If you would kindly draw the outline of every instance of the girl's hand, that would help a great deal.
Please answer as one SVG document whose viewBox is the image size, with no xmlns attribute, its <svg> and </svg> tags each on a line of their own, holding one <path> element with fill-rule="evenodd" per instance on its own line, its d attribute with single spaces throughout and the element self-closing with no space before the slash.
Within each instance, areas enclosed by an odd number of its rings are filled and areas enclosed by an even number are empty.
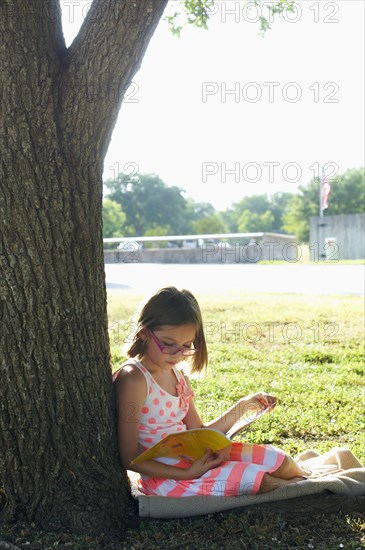
<svg viewBox="0 0 365 550">
<path fill-rule="evenodd" d="M 199 478 L 210 469 L 218 467 L 221 464 L 226 460 L 225 453 L 220 451 L 213 453 L 211 449 L 207 449 L 205 453 L 198 459 L 193 462 L 185 471 L 187 476 L 186 479 L 194 479 Z"/>
<path fill-rule="evenodd" d="M 273 409 L 276 405 L 277 401 L 276 397 L 264 392 L 259 392 L 246 398 L 245 400 L 247 408 L 251 408 L 256 407 L 260 409 L 267 408 L 265 407 L 272 406 Z"/>
</svg>

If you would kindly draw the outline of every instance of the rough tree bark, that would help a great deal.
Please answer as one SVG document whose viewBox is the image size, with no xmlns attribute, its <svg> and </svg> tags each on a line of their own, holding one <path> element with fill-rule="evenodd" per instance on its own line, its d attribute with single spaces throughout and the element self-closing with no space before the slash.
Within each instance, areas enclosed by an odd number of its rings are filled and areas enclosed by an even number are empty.
<svg viewBox="0 0 365 550">
<path fill-rule="evenodd" d="M 168 0 L 95 0 L 73 44 L 66 48 L 62 31 L 59 0 L 0 0 L 1 115 L 0 276 L 0 365 L 0 482 L 4 484 L 6 499 L 5 517 L 35 521 L 44 528 L 66 528 L 82 532 L 102 531 L 116 525 L 124 526 L 130 506 L 128 486 L 118 464 L 112 405 L 112 392 L 102 240 L 102 175 L 103 161 L 124 93 L 139 65 Z"/>
</svg>

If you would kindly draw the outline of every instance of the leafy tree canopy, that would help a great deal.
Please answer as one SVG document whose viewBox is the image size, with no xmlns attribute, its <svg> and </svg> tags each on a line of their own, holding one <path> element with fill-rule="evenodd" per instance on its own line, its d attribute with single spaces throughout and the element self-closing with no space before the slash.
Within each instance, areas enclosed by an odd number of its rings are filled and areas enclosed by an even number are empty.
<svg viewBox="0 0 365 550">
<path fill-rule="evenodd" d="M 173 34 L 180 37 L 182 29 L 189 24 L 199 28 L 207 29 L 209 19 L 219 8 L 219 3 L 215 0 L 175 0 L 170 3 L 172 10 L 164 18 Z M 271 23 L 275 15 L 280 15 L 285 11 L 294 12 L 295 8 L 295 0 L 279 0 L 275 3 L 269 2 L 265 2 L 262 0 L 240 0 L 243 5 L 251 4 L 254 8 L 258 6 L 262 9 L 259 18 L 259 29 L 262 34 L 271 28 Z"/>
<path fill-rule="evenodd" d="M 123 235 L 123 228 L 126 220 L 126 216 L 122 209 L 121 205 L 117 202 L 106 198 L 103 202 L 103 237 L 118 237 Z"/>
<path fill-rule="evenodd" d="M 258 214 L 249 210 L 244 210 L 241 215 L 239 221 L 238 232 L 259 232 L 264 231 L 268 232 L 273 231 L 274 217 L 272 213 L 268 210 L 261 214 Z"/>
<path fill-rule="evenodd" d="M 249 232 L 260 231 L 270 231 L 279 232 L 283 230 L 282 225 L 282 218 L 289 202 L 294 195 L 290 193 L 276 193 L 272 195 L 263 194 L 261 195 L 254 195 L 245 197 L 240 201 L 232 206 L 230 212 L 226 217 L 229 221 L 231 231 Z"/>
<path fill-rule="evenodd" d="M 183 190 L 176 186 L 168 186 L 155 174 L 147 174 L 130 176 L 122 173 L 114 180 L 108 179 L 104 184 L 108 191 L 107 197 L 120 204 L 126 215 L 124 234 L 132 236 L 145 235 L 146 232 L 158 227 L 164 227 L 164 231 L 171 234 L 184 234 L 188 228 L 189 214 L 186 201 L 182 194 Z"/>
<path fill-rule="evenodd" d="M 187 198 L 188 207 L 191 212 L 191 216 L 193 220 L 215 215 L 216 211 L 212 204 L 205 202 L 196 202 L 191 198 Z"/>
<path fill-rule="evenodd" d="M 220 214 L 216 212 L 216 213 L 203 217 L 193 221 L 192 225 L 192 229 L 194 234 L 202 234 L 223 233 L 227 232 L 227 228 L 224 223 Z"/>
</svg>

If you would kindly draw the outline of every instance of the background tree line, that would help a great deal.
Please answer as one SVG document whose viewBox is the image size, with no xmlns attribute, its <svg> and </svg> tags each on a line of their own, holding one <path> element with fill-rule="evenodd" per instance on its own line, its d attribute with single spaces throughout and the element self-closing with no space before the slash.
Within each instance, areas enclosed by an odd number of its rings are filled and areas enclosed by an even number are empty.
<svg viewBox="0 0 365 550">
<path fill-rule="evenodd" d="M 110 179 L 104 182 L 106 192 L 103 205 L 104 237 L 224 233 L 225 232 L 273 232 L 294 234 L 300 242 L 309 242 L 309 217 L 318 215 L 319 205 L 319 182 L 317 178 L 312 179 L 309 184 L 299 186 L 298 193 L 278 192 L 271 195 L 263 194 L 244 197 L 224 211 L 217 211 L 209 202 L 197 202 L 184 196 L 184 190 L 176 186 L 170 186 L 165 183 L 155 174 L 128 175 L 120 173 L 117 179 Z M 331 193 L 329 207 L 326 211 L 327 215 L 360 213 L 365 211 L 364 170 L 360 168 L 348 170 L 331 181 Z"/>
</svg>

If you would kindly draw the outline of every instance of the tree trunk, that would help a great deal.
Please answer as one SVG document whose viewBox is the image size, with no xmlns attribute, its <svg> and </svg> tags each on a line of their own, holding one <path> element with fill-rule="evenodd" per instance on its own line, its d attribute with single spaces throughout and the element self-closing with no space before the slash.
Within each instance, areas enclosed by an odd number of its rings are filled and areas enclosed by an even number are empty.
<svg viewBox="0 0 365 550">
<path fill-rule="evenodd" d="M 148 43 L 168 0 L 139 0 L 135 3 L 123 0 L 95 0 L 75 42 L 67 49 L 63 39 L 59 1 L 40 0 L 5 0 L 0 3 L 1 61 L 2 76 L 0 145 L 1 149 L 0 242 L 0 369 L 0 481 L 4 486 L 6 497 L 5 518 L 35 521 L 44 528 L 66 528 L 81 532 L 95 532 L 126 525 L 131 504 L 126 476 L 119 469 L 113 412 L 102 239 L 102 175 L 103 161 L 125 89 L 138 68 Z"/>
</svg>

